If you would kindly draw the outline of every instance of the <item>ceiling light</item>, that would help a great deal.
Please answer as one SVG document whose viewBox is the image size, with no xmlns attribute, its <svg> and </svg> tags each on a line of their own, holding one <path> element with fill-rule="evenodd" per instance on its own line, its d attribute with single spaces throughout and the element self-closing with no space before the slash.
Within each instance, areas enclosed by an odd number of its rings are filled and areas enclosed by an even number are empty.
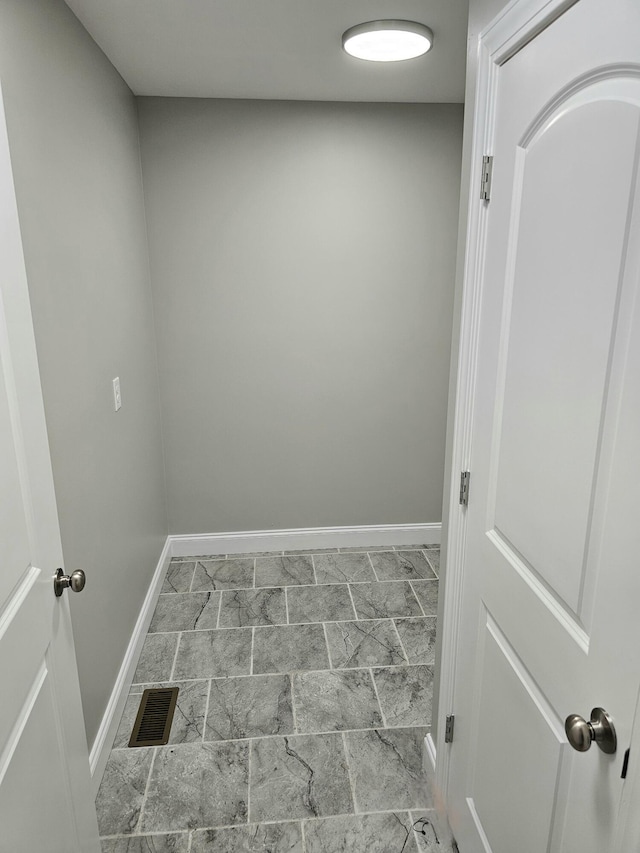
<svg viewBox="0 0 640 853">
<path fill-rule="evenodd" d="M 379 20 L 357 25 L 347 30 L 343 35 L 343 47 L 346 52 L 359 59 L 382 62 L 389 62 L 405 60 L 425 54 L 433 46 L 433 31 L 421 23 L 399 20 Z"/>
</svg>

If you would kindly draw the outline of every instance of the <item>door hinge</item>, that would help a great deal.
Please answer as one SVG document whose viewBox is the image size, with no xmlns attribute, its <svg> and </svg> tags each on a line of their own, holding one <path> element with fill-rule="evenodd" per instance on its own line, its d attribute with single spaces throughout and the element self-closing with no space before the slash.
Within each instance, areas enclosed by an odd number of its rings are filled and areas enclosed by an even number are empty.
<svg viewBox="0 0 640 853">
<path fill-rule="evenodd" d="M 454 715 L 447 715 L 446 719 L 445 734 L 445 743 L 451 743 L 453 740 L 455 717 Z"/>
<path fill-rule="evenodd" d="M 488 155 L 484 155 L 482 161 L 480 198 L 489 202 L 491 195 L 492 172 L 493 164 L 493 156 Z"/>
<path fill-rule="evenodd" d="M 462 471 L 460 478 L 460 483 L 459 502 L 463 507 L 468 505 L 469 498 L 470 476 L 470 471 Z"/>
</svg>

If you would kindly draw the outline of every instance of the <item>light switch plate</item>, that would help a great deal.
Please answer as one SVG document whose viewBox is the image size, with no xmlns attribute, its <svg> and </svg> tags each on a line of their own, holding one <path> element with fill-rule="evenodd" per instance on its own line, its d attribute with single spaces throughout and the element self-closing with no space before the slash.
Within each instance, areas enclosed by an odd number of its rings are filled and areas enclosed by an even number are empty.
<svg viewBox="0 0 640 853">
<path fill-rule="evenodd" d="M 113 378 L 113 385 L 114 407 L 115 411 L 118 411 L 121 407 L 122 403 L 119 377 Z"/>
</svg>

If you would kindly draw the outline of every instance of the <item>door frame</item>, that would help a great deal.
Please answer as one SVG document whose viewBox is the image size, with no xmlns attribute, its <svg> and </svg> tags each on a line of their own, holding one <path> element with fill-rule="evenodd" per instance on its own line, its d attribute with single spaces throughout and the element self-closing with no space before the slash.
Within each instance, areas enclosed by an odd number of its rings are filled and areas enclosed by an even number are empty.
<svg viewBox="0 0 640 853">
<path fill-rule="evenodd" d="M 481 200 L 480 190 L 483 155 L 493 155 L 498 68 L 549 25 L 580 0 L 511 0 L 475 39 L 467 55 L 477 60 L 477 71 L 473 91 L 473 112 L 470 118 L 470 156 L 468 193 L 461 201 L 467 205 L 466 229 L 458 237 L 466 242 L 460 256 L 462 265 L 457 372 L 452 386 L 455 390 L 450 449 L 444 478 L 449 490 L 444 515 L 449 521 L 443 533 L 446 561 L 440 642 L 441 649 L 437 736 L 435 747 L 435 800 L 442 817 L 446 817 L 451 759 L 445 740 L 445 716 L 455 713 L 456 664 L 464 582 L 467 529 L 466 509 L 459 504 L 459 472 L 470 471 L 471 500 L 473 500 L 473 431 L 481 304 L 487 235 L 487 220 L 490 202 Z M 615 846 L 616 851 L 640 849 L 640 817 L 631 805 L 640 794 L 640 759 L 630 761 Z M 640 698 L 639 694 L 631 746 L 632 759 L 640 755 Z"/>
</svg>

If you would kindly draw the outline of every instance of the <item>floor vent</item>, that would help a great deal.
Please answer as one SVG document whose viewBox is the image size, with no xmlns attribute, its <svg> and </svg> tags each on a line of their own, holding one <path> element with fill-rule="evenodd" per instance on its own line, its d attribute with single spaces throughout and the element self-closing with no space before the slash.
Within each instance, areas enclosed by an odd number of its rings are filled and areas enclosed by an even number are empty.
<svg viewBox="0 0 640 853">
<path fill-rule="evenodd" d="M 176 705 L 179 688 L 168 688 L 148 689 L 144 691 L 128 747 L 160 746 L 168 743 L 173 718 Z"/>
</svg>

